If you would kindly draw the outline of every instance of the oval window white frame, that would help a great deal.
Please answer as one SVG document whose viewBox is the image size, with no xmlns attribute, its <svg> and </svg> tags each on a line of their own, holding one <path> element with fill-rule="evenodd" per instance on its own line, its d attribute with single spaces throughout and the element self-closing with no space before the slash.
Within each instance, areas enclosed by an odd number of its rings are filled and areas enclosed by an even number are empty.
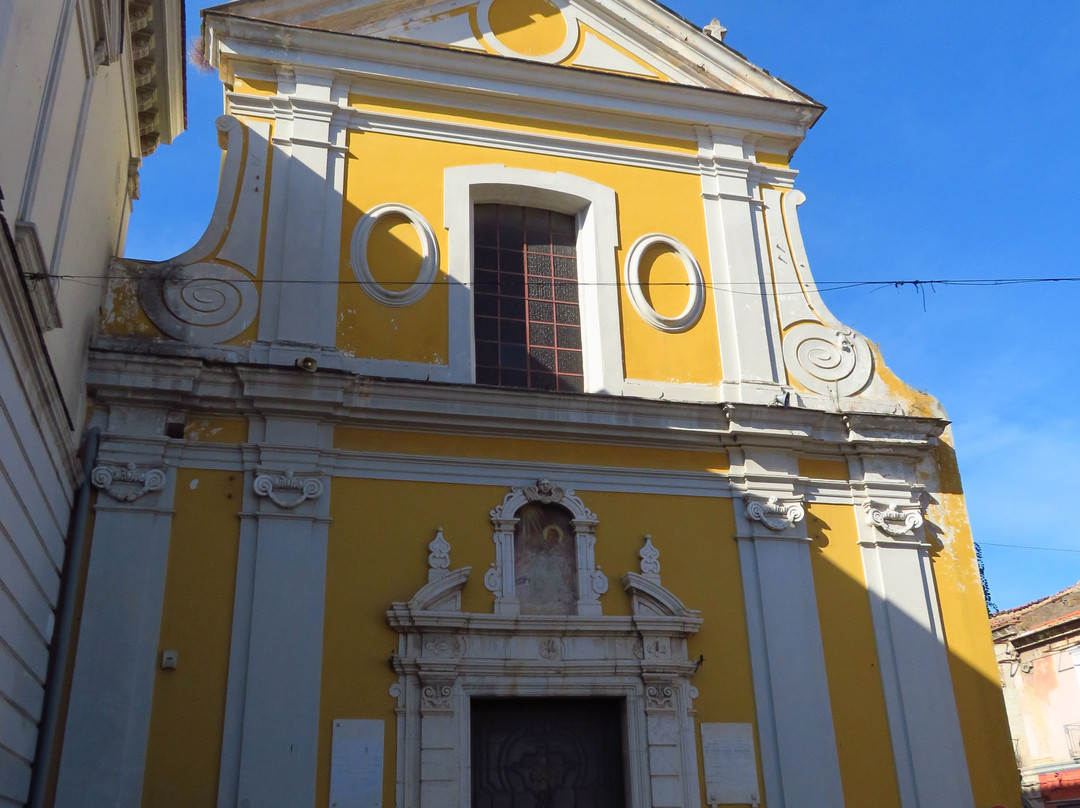
<svg viewBox="0 0 1080 808">
<path fill-rule="evenodd" d="M 500 41 L 492 30 L 489 15 L 494 0 L 480 0 L 477 6 L 476 17 L 484 42 L 499 54 L 508 57 L 542 62 L 552 64 L 558 64 L 568 57 L 577 46 L 580 34 L 576 13 L 566 0 L 547 0 L 558 9 L 566 27 L 566 37 L 561 45 L 552 52 L 542 55 L 526 55 L 513 50 Z"/>
<path fill-rule="evenodd" d="M 639 237 L 629 249 L 624 267 L 624 272 L 631 303 L 640 316 L 651 326 L 666 333 L 679 333 L 687 331 L 697 323 L 704 310 L 704 278 L 700 266 L 690 251 L 675 238 L 660 233 L 651 233 Z M 669 247 L 678 255 L 686 270 L 689 290 L 689 298 L 683 312 L 673 317 L 666 317 L 655 310 L 647 300 L 640 282 L 640 262 L 647 251 L 658 243 Z"/>
<path fill-rule="evenodd" d="M 427 293 L 436 277 L 439 264 L 439 249 L 433 228 L 421 214 L 411 207 L 400 203 L 383 203 L 372 208 L 361 217 L 354 229 L 350 244 L 350 263 L 363 291 L 371 298 L 384 305 L 395 307 L 408 306 L 418 301 Z M 421 267 L 416 279 L 409 288 L 398 291 L 391 291 L 380 285 L 373 276 L 367 258 L 368 241 L 375 226 L 384 216 L 397 215 L 406 219 L 413 227 L 420 241 L 422 250 Z"/>
</svg>

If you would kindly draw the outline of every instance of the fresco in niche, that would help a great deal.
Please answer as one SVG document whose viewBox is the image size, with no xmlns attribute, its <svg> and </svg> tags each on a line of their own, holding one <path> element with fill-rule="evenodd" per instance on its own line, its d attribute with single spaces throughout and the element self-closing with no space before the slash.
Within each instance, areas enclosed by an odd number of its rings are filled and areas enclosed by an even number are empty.
<svg viewBox="0 0 1080 808">
<path fill-rule="evenodd" d="M 532 503 L 520 508 L 514 539 L 515 590 L 519 601 L 521 614 L 569 615 L 576 613 L 576 542 L 570 514 L 560 506 Z"/>
</svg>

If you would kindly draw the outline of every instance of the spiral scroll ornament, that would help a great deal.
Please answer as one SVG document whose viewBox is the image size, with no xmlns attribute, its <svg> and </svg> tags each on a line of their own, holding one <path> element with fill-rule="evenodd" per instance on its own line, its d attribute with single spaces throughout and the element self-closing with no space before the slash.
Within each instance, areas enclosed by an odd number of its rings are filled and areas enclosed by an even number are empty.
<svg viewBox="0 0 1080 808">
<path fill-rule="evenodd" d="M 865 338 L 849 329 L 837 329 L 818 322 L 803 322 L 789 329 L 783 338 L 783 354 L 788 372 L 797 381 L 813 392 L 827 395 L 852 396 L 863 390 L 870 381 L 873 373 L 873 358 Z"/>
<path fill-rule="evenodd" d="M 161 265 L 148 270 L 141 281 L 140 294 L 144 309 L 152 322 L 170 337 L 199 345 L 217 344 L 237 336 L 253 322 L 258 309 L 258 292 L 250 277 L 235 268 L 207 262 L 198 262 L 184 266 Z"/>
</svg>

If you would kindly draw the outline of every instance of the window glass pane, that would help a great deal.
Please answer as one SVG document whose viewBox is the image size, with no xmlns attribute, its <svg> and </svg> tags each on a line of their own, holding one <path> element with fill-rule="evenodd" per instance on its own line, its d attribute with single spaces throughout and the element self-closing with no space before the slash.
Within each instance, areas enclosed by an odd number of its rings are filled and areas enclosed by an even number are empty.
<svg viewBox="0 0 1080 808">
<path fill-rule="evenodd" d="M 496 246 L 497 230 L 496 226 L 498 205 L 476 205 L 474 209 L 474 241 L 476 245 Z"/>
<path fill-rule="evenodd" d="M 529 319 L 532 321 L 549 322 L 553 321 L 553 304 L 549 302 L 530 300 L 528 304 Z"/>
<path fill-rule="evenodd" d="M 477 382 L 535 389 L 580 391 L 583 387 L 575 246 L 577 235 L 576 217 L 544 210 L 506 205 L 479 205 L 474 208 L 475 240 L 474 294 Z"/>
<path fill-rule="evenodd" d="M 509 249 L 522 250 L 524 246 L 524 237 L 522 209 L 510 206 L 499 206 L 499 222 L 498 226 L 499 244 L 502 249 Z"/>
<path fill-rule="evenodd" d="M 572 351 L 560 350 L 558 353 L 558 371 L 561 373 L 568 373 L 577 375 L 582 373 L 582 354 L 578 351 Z"/>
<path fill-rule="evenodd" d="M 555 362 L 556 354 L 555 350 L 547 348 L 532 347 L 530 350 L 530 355 L 532 359 L 530 369 L 543 370 L 554 372 L 556 369 Z"/>
<path fill-rule="evenodd" d="M 557 338 L 559 347 L 581 349 L 580 330 L 574 326 L 569 326 L 559 325 L 557 328 Z"/>
<path fill-rule="evenodd" d="M 556 305 L 556 321 L 560 324 L 566 324 L 579 325 L 579 313 L 577 305 L 565 304 L 561 303 Z"/>
<path fill-rule="evenodd" d="M 555 330 L 553 325 L 544 323 L 533 323 L 529 330 L 530 344 L 538 346 L 554 346 L 555 342 Z"/>
<path fill-rule="evenodd" d="M 577 276 L 576 269 L 576 260 L 572 257 L 562 257 L 556 256 L 553 261 L 554 265 L 554 276 L 560 278 L 567 278 L 576 280 Z"/>
</svg>

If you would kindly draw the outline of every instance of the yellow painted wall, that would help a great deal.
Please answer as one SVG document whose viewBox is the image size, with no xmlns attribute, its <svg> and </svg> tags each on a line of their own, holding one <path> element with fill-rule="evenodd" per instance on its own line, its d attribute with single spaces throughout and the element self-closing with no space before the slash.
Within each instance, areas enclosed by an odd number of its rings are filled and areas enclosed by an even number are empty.
<svg viewBox="0 0 1080 808">
<path fill-rule="evenodd" d="M 498 163 L 513 167 L 573 174 L 614 188 L 617 192 L 619 247 L 615 254 L 621 274 L 626 249 L 641 235 L 659 231 L 680 240 L 699 259 L 707 285 L 711 280 L 699 178 L 686 174 L 545 155 L 371 133 L 350 132 L 347 164 L 338 317 L 338 348 L 359 357 L 443 364 L 448 360 L 447 241 L 443 221 L 443 171 L 446 167 Z M 395 201 L 414 207 L 434 227 L 442 256 L 438 280 L 421 300 L 407 307 L 387 307 L 369 298 L 357 285 L 350 265 L 349 248 L 353 230 L 362 215 L 377 204 Z M 716 319 L 711 292 L 707 292 L 705 310 L 698 324 L 683 334 L 664 334 L 645 323 L 631 307 L 624 288 L 620 289 L 621 329 L 627 378 L 713 384 L 722 380 Z M 407 269 L 402 272 L 372 267 L 401 281 L 418 265 L 414 245 L 412 258 L 405 240 L 388 238 L 368 251 L 369 260 L 404 263 Z M 655 292 L 662 309 L 681 309 L 687 298 L 687 289 L 660 288 Z M 685 271 L 666 257 L 655 270 L 655 279 L 685 281 Z M 452 327 L 469 328 L 464 322 Z"/>
<path fill-rule="evenodd" d="M 216 805 L 239 540 L 239 511 L 242 498 L 244 474 L 237 472 L 179 469 L 176 477 L 175 512 L 171 531 L 158 657 L 162 649 L 178 649 L 178 668 L 167 671 L 156 669 L 142 803 L 145 808 L 186 808 Z"/>
<path fill-rule="evenodd" d="M 899 808 L 900 801 L 877 651 L 857 532 L 856 513 L 851 505 L 814 503 L 807 506 L 806 525 L 811 541 L 811 559 L 838 755 L 846 805 L 880 808 Z M 828 461 L 802 461 L 800 465 L 800 474 L 813 477 L 814 464 Z"/>
<path fill-rule="evenodd" d="M 388 453 L 488 459 L 509 458 L 528 462 L 578 464 L 582 465 L 715 472 L 727 471 L 728 467 L 727 454 L 721 451 L 670 450 L 607 445 L 582 441 L 571 443 L 548 441 L 427 434 L 337 426 L 335 432 L 334 447 L 352 452 Z"/>
<path fill-rule="evenodd" d="M 473 571 L 462 597 L 462 610 L 491 614 L 494 597 L 483 587 L 482 576 L 495 556 L 489 512 L 508 493 L 505 487 L 456 485 L 337 478 L 331 488 L 334 518 L 329 534 L 319 759 L 316 805 L 327 803 L 333 719 L 364 718 L 385 720 L 384 804 L 392 804 L 396 767 L 396 716 L 388 689 L 397 679 L 387 661 L 397 646 L 397 634 L 387 627 L 385 613 L 391 602 L 408 600 L 427 580 L 427 546 L 440 526 L 451 546 L 451 568 L 471 566 Z M 578 490 L 577 494 L 599 517 L 595 559 L 612 584 L 601 600 L 605 615 L 629 615 L 630 603 L 618 580 L 628 571 L 637 571 L 643 534 L 650 533 L 660 553 L 663 581 L 689 608 L 700 609 L 705 623 L 689 644 L 690 658 L 706 658 L 694 682 L 700 693 L 694 704 L 698 721 L 756 722 L 742 591 L 731 501 L 726 499 L 643 495 Z"/>
<path fill-rule="evenodd" d="M 949 538 L 941 549 L 932 556 L 952 680 L 976 805 L 998 805 L 1019 808 L 1019 781 L 1004 704 L 972 538 L 958 472 L 950 428 L 935 452 L 937 489 L 927 515 L 928 521 L 942 529 Z"/>
</svg>

